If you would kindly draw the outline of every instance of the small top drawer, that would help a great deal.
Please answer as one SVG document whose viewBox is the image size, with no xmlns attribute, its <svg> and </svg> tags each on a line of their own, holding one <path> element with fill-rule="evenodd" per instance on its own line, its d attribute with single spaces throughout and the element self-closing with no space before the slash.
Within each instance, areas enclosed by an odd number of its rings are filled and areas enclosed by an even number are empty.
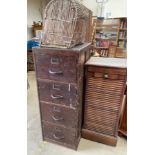
<svg viewBox="0 0 155 155">
<path fill-rule="evenodd" d="M 37 72 L 37 76 L 40 78 L 47 79 L 58 80 L 56 81 L 62 80 L 64 81 L 73 83 L 76 82 L 76 57 L 72 56 L 55 55 L 51 54 L 43 53 L 42 55 L 41 53 L 37 54 L 35 52 L 35 63 Z"/>
<path fill-rule="evenodd" d="M 100 78 L 114 80 L 126 80 L 127 75 L 125 74 L 127 74 L 127 70 L 122 68 L 116 68 L 104 67 L 100 67 L 88 66 L 87 72 L 88 71 L 87 75 L 90 77 Z"/>
</svg>

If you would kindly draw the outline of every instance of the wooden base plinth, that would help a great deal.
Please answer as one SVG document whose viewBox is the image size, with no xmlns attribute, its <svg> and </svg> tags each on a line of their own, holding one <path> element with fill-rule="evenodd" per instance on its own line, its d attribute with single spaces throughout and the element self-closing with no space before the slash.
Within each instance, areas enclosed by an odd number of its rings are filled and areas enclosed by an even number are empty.
<svg viewBox="0 0 155 155">
<path fill-rule="evenodd" d="M 101 143 L 113 146 L 116 146 L 117 142 L 117 137 L 110 136 L 94 132 L 95 131 L 91 131 L 86 129 L 82 129 L 82 137 L 86 139 L 87 139 Z"/>
</svg>

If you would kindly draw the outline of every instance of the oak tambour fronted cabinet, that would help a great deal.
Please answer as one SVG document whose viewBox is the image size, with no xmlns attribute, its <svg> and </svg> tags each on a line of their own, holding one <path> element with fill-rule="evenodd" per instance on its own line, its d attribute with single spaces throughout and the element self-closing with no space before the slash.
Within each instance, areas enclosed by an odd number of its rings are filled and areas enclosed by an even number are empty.
<svg viewBox="0 0 155 155">
<path fill-rule="evenodd" d="M 113 58 L 93 57 L 92 57 L 87 61 L 86 66 L 86 73 L 85 92 L 84 117 L 82 129 L 82 137 L 88 139 L 98 142 L 113 146 L 117 144 L 118 127 L 121 105 L 126 85 L 127 68 L 126 67 L 126 59 Z"/>
<path fill-rule="evenodd" d="M 82 101 L 83 87 L 84 67 L 84 63 L 89 59 L 91 50 L 91 45 L 87 43 L 85 44 L 79 45 L 73 48 L 69 49 L 52 48 L 38 47 L 33 48 L 33 52 L 35 64 L 36 75 L 39 101 L 40 111 L 42 130 L 43 140 L 51 142 L 65 146 L 76 150 L 81 136 L 80 133 L 81 129 L 82 115 L 81 116 L 82 110 Z"/>
</svg>

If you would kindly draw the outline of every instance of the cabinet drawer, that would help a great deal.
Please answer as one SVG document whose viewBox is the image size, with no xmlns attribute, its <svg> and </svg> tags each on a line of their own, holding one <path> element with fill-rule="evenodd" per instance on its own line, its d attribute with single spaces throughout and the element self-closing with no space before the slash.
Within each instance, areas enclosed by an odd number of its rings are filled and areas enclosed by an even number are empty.
<svg viewBox="0 0 155 155">
<path fill-rule="evenodd" d="M 95 108 L 91 106 L 86 105 L 85 108 L 85 112 L 84 110 L 85 115 L 85 119 L 84 122 L 90 121 L 91 122 L 98 124 L 102 126 L 103 125 L 111 127 L 115 128 L 114 127 L 116 126 L 116 122 L 119 122 L 117 121 L 118 119 L 118 112 L 110 111 L 102 109 L 96 108 Z"/>
<path fill-rule="evenodd" d="M 122 69 L 118 68 L 114 68 L 102 67 L 96 67 L 90 66 L 92 67 L 88 67 L 88 76 L 90 77 L 101 78 L 106 80 L 110 79 L 108 80 L 125 80 L 126 82 L 126 78 L 127 70 L 123 68 Z"/>
<path fill-rule="evenodd" d="M 77 111 L 76 111 L 72 109 L 62 107 L 58 106 L 56 106 L 40 102 L 40 104 L 42 120 L 52 123 L 55 123 L 66 126 L 67 127 L 76 128 L 78 123 L 78 115 Z"/>
<path fill-rule="evenodd" d="M 51 102 L 57 104 L 69 106 L 74 108 L 75 106 L 76 108 L 77 102 L 77 90 L 74 85 L 69 84 L 65 84 L 56 82 L 52 82 L 38 81 L 39 92 L 39 96 L 41 101 Z"/>
<path fill-rule="evenodd" d="M 42 123 L 42 127 L 44 140 L 49 139 L 57 142 L 64 143 L 72 145 L 75 143 L 75 132 L 69 129 L 60 127 L 58 126 L 52 125 L 48 123 Z"/>
<path fill-rule="evenodd" d="M 75 83 L 76 81 L 76 58 L 72 56 L 63 56 L 59 55 L 45 54 L 35 54 L 35 61 L 37 73 L 37 76 L 40 78 L 47 79 L 58 80 L 56 81 L 62 80 L 68 82 Z"/>
</svg>

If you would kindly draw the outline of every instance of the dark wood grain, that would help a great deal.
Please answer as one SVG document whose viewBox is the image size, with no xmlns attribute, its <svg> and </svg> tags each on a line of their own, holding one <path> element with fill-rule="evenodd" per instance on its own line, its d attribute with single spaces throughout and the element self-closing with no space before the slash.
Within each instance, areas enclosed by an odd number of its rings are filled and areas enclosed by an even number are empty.
<svg viewBox="0 0 155 155">
<path fill-rule="evenodd" d="M 106 145 L 116 146 L 117 142 L 117 137 L 106 135 L 108 134 L 100 134 L 100 133 L 85 129 L 82 129 L 82 137 L 87 139 L 101 143 L 108 144 Z"/>
<path fill-rule="evenodd" d="M 74 83 L 76 82 L 76 73 L 77 69 L 76 65 L 77 63 L 77 59 L 76 57 L 68 56 L 57 55 L 49 54 L 50 55 L 46 54 L 42 53 L 43 54 L 37 54 L 35 58 L 36 59 L 37 71 L 38 77 L 41 78 L 46 79 L 50 79 L 58 81 L 64 81 Z"/>
<path fill-rule="evenodd" d="M 68 108 L 64 108 L 64 107 L 57 106 L 50 104 L 46 104 L 41 102 L 41 107 L 42 111 L 41 109 L 42 120 L 47 121 L 53 123 L 55 123 L 63 125 L 70 128 L 77 128 L 78 126 L 78 111 Z"/>
<path fill-rule="evenodd" d="M 78 92 L 76 86 L 71 84 L 63 83 L 52 81 L 48 82 L 50 81 L 42 80 L 38 80 L 39 89 L 40 99 L 42 101 L 44 101 L 61 105 L 64 105 L 75 108 L 76 107 L 78 102 L 78 98 L 77 94 Z"/>
<path fill-rule="evenodd" d="M 43 137 L 46 138 L 51 139 L 55 141 L 61 142 L 63 145 L 63 143 L 70 144 L 70 145 L 74 144 L 76 139 L 75 134 L 72 130 L 68 129 L 58 126 L 50 124 L 46 122 L 46 124 L 44 121 L 42 128 L 43 126 Z"/>
<path fill-rule="evenodd" d="M 71 148 L 76 150 L 81 136 L 82 109 L 83 91 L 84 66 L 85 61 L 89 60 L 91 49 L 90 44 L 86 44 L 70 49 L 46 48 L 42 47 L 37 47 L 33 48 L 33 51 L 35 63 L 36 76 L 39 101 L 40 113 L 42 129 L 43 140 L 54 143 L 59 144 L 63 146 Z M 49 70 L 53 72 L 63 71 L 59 74 L 50 75 Z M 54 128 L 61 129 L 61 132 L 56 132 Z M 52 135 L 56 134 L 56 137 Z"/>
</svg>

